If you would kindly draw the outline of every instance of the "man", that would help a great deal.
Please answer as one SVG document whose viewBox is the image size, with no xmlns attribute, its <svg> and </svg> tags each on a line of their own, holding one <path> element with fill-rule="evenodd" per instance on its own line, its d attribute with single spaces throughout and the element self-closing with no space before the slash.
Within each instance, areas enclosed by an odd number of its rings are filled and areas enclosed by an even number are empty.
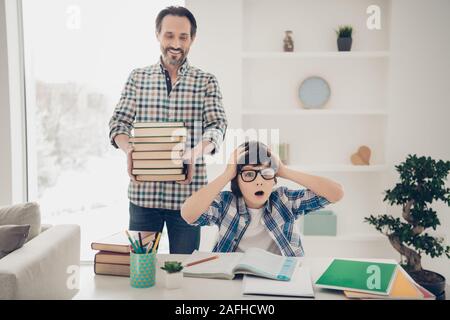
<svg viewBox="0 0 450 320">
<path fill-rule="evenodd" d="M 115 148 L 119 148 L 127 154 L 128 172 L 131 180 L 128 191 L 130 202 L 130 230 L 155 231 L 161 232 L 165 223 L 168 230 L 170 253 L 190 253 L 199 247 L 200 237 L 200 227 L 191 226 L 184 221 L 180 214 L 180 208 L 186 198 L 203 186 L 207 184 L 206 169 L 202 156 L 217 152 L 226 132 L 227 122 L 222 103 L 222 97 L 217 80 L 214 76 L 188 64 L 187 57 L 190 48 L 195 39 L 197 26 L 195 18 L 190 11 L 183 7 L 168 7 L 160 12 L 156 19 L 156 36 L 160 44 L 162 54 L 158 63 L 149 67 L 132 70 L 109 124 L 111 142 Z M 129 136 L 134 122 L 166 122 L 169 121 L 183 121 L 188 129 L 188 136 L 184 158 L 188 164 L 188 172 L 186 180 L 181 182 L 138 182 L 132 172 L 131 147 L 129 143 Z"/>
</svg>

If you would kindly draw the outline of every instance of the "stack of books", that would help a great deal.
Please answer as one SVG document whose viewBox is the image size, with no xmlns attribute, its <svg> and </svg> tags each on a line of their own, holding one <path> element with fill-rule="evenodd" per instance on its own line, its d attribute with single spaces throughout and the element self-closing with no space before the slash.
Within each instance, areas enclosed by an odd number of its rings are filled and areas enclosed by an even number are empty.
<svg viewBox="0 0 450 320">
<path fill-rule="evenodd" d="M 183 122 L 139 122 L 134 124 L 134 136 L 130 138 L 130 142 L 134 148 L 132 155 L 133 163 L 133 168 L 132 172 L 138 181 L 181 181 L 186 179 L 186 172 L 182 157 L 185 150 L 185 145 L 187 134 L 187 130 Z"/>
<path fill-rule="evenodd" d="M 325 271 L 315 283 L 316 287 L 343 291 L 346 297 L 350 299 L 397 299 L 420 300 L 431 300 L 436 298 L 433 294 L 415 282 L 402 267 L 392 260 L 385 260 L 381 262 L 378 260 L 364 260 L 334 259 Z"/>
<path fill-rule="evenodd" d="M 95 254 L 94 265 L 94 270 L 95 274 L 104 275 L 108 275 L 129 277 L 130 273 L 130 251 L 131 253 L 130 243 L 125 232 L 119 232 L 91 244 L 91 248 L 99 251 Z M 155 237 L 155 232 L 139 232 L 141 233 L 143 245 L 145 246 L 154 241 Z M 133 237 L 138 238 L 138 231 L 129 231 Z"/>
</svg>

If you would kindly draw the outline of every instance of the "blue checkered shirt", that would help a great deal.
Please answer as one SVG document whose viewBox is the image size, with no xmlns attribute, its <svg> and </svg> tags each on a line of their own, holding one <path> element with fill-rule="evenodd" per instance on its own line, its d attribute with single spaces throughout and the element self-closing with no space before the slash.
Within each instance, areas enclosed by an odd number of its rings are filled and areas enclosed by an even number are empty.
<svg viewBox="0 0 450 320">
<path fill-rule="evenodd" d="M 295 230 L 294 221 L 302 215 L 322 208 L 330 203 L 327 199 L 316 194 L 309 189 L 291 190 L 286 187 L 278 187 L 271 194 L 264 208 L 263 218 L 261 220 L 270 235 L 284 256 L 295 256 L 299 257 L 304 256 L 304 252 L 301 241 L 299 230 Z M 229 191 L 222 191 L 212 203 L 207 211 L 202 214 L 193 225 L 198 225 L 202 226 L 211 225 L 217 225 L 219 228 L 219 238 L 213 250 L 215 252 L 234 252 L 237 248 L 240 241 L 245 234 L 246 229 L 250 222 L 250 215 L 242 197 L 237 197 Z"/>
<path fill-rule="evenodd" d="M 188 133 L 186 148 L 192 148 L 202 140 L 212 141 L 214 148 L 214 153 L 218 151 L 219 147 L 223 141 L 227 126 L 227 121 L 224 109 L 222 105 L 222 96 L 216 76 L 189 65 L 187 59 L 179 69 L 177 82 L 172 88 L 168 87 L 168 74 L 161 62 L 148 67 L 133 70 L 126 83 L 112 117 L 109 123 L 110 131 L 109 137 L 112 145 L 117 148 L 114 138 L 120 134 L 130 135 L 134 122 L 184 122 Z M 182 185 L 175 182 L 144 182 L 140 184 L 129 181 L 128 196 L 131 202 L 138 206 L 152 208 L 160 208 L 174 210 L 180 210 L 182 204 L 191 194 L 207 184 L 206 166 L 203 158 L 195 165 L 192 183 L 188 185 Z"/>
</svg>

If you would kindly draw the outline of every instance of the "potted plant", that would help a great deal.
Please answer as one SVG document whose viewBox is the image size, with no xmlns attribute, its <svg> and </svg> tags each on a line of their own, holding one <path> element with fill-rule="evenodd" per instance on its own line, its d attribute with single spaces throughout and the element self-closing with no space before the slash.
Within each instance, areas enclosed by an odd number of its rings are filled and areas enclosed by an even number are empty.
<svg viewBox="0 0 450 320">
<path fill-rule="evenodd" d="M 352 26 L 348 25 L 343 25 L 345 26 L 339 26 L 338 30 L 335 30 L 336 33 L 338 37 L 337 42 L 339 52 L 340 51 L 349 51 L 351 50 L 352 42 L 352 32 L 353 30 Z"/>
<path fill-rule="evenodd" d="M 181 262 L 173 261 L 166 261 L 161 269 L 165 271 L 165 287 L 169 289 L 173 289 L 180 288 L 182 284 L 183 277 L 183 273 L 180 271 L 184 268 L 183 267 Z"/>
<path fill-rule="evenodd" d="M 386 190 L 384 200 L 391 205 L 402 205 L 402 216 L 405 222 L 390 215 L 383 215 L 366 217 L 365 221 L 374 226 L 379 231 L 387 236 L 391 244 L 401 254 L 401 265 L 411 276 L 416 282 L 430 291 L 439 299 L 445 299 L 445 278 L 440 274 L 422 269 L 421 258 L 424 253 L 434 258 L 445 254 L 450 259 L 450 246 L 445 245 L 442 238 L 434 237 L 424 231 L 429 228 L 435 230 L 440 224 L 437 214 L 431 207 L 433 200 L 440 200 L 450 206 L 450 189 L 445 187 L 445 182 L 450 169 L 450 161 L 436 161 L 428 157 L 418 157 L 414 155 L 408 155 L 406 161 L 395 167 L 400 175 L 400 182 L 391 190 Z"/>
</svg>

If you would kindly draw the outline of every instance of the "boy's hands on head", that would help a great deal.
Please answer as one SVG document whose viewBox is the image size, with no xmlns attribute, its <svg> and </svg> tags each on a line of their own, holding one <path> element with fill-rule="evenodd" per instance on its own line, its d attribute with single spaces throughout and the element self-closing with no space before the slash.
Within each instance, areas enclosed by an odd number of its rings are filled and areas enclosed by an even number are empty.
<svg viewBox="0 0 450 320">
<path fill-rule="evenodd" d="M 269 148 L 269 150 L 271 153 L 271 157 L 274 162 L 276 162 L 272 165 L 276 168 L 276 175 L 280 177 L 284 177 L 286 166 L 283 164 L 278 155 L 271 150 Z"/>
<path fill-rule="evenodd" d="M 232 153 L 229 158 L 227 166 L 224 172 L 229 179 L 230 180 L 232 180 L 237 174 L 237 167 L 238 161 L 245 151 L 245 147 L 237 147 Z"/>
</svg>

